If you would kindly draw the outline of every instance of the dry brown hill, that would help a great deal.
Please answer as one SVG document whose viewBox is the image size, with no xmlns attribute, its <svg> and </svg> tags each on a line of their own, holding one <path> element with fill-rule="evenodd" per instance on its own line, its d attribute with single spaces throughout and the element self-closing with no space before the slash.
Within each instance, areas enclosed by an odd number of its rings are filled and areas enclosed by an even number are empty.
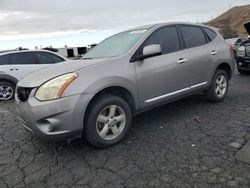
<svg viewBox="0 0 250 188">
<path fill-rule="evenodd" d="M 243 26 L 243 24 L 250 21 L 250 5 L 246 5 L 244 6 L 237 6 L 230 9 L 226 12 L 214 19 L 206 23 L 208 25 L 216 27 L 220 29 L 221 30 L 226 27 L 230 26 L 232 30 L 237 32 L 239 36 L 245 36 L 248 34 Z"/>
</svg>

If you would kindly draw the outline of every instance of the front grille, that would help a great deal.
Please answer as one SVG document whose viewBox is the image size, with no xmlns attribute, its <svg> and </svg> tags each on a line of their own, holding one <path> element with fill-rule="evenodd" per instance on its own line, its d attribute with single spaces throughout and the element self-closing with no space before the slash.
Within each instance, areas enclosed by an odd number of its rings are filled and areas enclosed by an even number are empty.
<svg viewBox="0 0 250 188">
<path fill-rule="evenodd" d="M 20 101 L 25 102 L 27 101 L 33 88 L 29 88 L 17 87 L 17 97 Z"/>
<path fill-rule="evenodd" d="M 250 46 L 246 46 L 246 56 L 250 57 Z"/>
</svg>

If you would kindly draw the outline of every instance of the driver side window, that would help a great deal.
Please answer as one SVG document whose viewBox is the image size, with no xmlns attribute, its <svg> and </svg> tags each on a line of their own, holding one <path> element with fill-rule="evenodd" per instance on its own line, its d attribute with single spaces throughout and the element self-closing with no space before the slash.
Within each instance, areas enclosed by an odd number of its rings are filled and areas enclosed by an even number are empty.
<svg viewBox="0 0 250 188">
<path fill-rule="evenodd" d="M 145 41 L 142 46 L 139 53 L 142 55 L 143 48 L 146 46 L 154 44 L 160 44 L 161 46 L 162 54 L 166 54 L 178 51 L 180 50 L 180 44 L 178 35 L 177 30 L 175 26 L 168 26 L 161 28 L 152 33 Z"/>
</svg>

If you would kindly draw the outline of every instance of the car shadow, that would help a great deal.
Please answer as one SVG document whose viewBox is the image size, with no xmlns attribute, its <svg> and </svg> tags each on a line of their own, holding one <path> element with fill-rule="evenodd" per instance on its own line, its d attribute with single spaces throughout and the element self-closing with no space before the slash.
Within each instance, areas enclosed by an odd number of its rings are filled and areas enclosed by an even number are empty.
<svg viewBox="0 0 250 188">
<path fill-rule="evenodd" d="M 180 119 L 181 116 L 186 114 L 190 109 L 202 107 L 208 104 L 214 104 L 212 103 L 206 102 L 206 97 L 202 94 L 197 94 L 182 99 L 174 102 L 168 103 L 145 112 L 139 114 L 134 116 L 132 122 L 131 129 L 127 137 L 121 143 L 117 145 L 106 149 L 110 149 L 118 147 L 123 146 L 131 142 L 131 140 L 135 141 L 138 137 L 142 137 L 153 131 L 155 128 L 155 123 L 158 122 L 157 124 L 162 124 L 160 123 L 168 124 L 168 120 L 171 121 Z M 61 141 L 55 142 L 47 141 L 43 141 L 37 138 L 33 138 L 41 141 L 37 143 L 44 145 L 49 145 L 53 148 L 62 147 L 67 148 L 71 150 L 89 150 L 98 151 L 103 150 L 94 147 L 87 142 L 84 138 L 81 138 L 70 141 Z"/>
</svg>

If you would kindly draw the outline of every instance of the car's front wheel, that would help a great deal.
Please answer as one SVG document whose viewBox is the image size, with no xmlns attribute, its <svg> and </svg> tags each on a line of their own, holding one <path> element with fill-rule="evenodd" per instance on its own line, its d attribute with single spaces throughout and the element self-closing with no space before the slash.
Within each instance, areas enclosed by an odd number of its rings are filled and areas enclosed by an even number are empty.
<svg viewBox="0 0 250 188">
<path fill-rule="evenodd" d="M 131 123 L 131 110 L 129 106 L 126 101 L 119 97 L 111 95 L 105 95 L 98 99 L 93 103 L 88 111 L 86 123 L 84 127 L 84 134 L 86 139 L 93 145 L 97 147 L 103 148 L 111 146 L 116 144 L 120 142 L 127 134 L 129 130 Z"/>
<path fill-rule="evenodd" d="M 216 70 L 216 71 L 212 80 L 211 86 L 210 87 L 207 91 L 206 93 L 207 97 L 208 100 L 212 102 L 218 102 L 222 101 L 225 97 L 228 91 L 229 85 L 229 81 L 227 73 L 223 70 Z"/>
<path fill-rule="evenodd" d="M 15 88 L 15 86 L 9 82 L 4 81 L 0 81 L 0 101 L 6 101 L 10 100 L 14 98 Z"/>
</svg>

